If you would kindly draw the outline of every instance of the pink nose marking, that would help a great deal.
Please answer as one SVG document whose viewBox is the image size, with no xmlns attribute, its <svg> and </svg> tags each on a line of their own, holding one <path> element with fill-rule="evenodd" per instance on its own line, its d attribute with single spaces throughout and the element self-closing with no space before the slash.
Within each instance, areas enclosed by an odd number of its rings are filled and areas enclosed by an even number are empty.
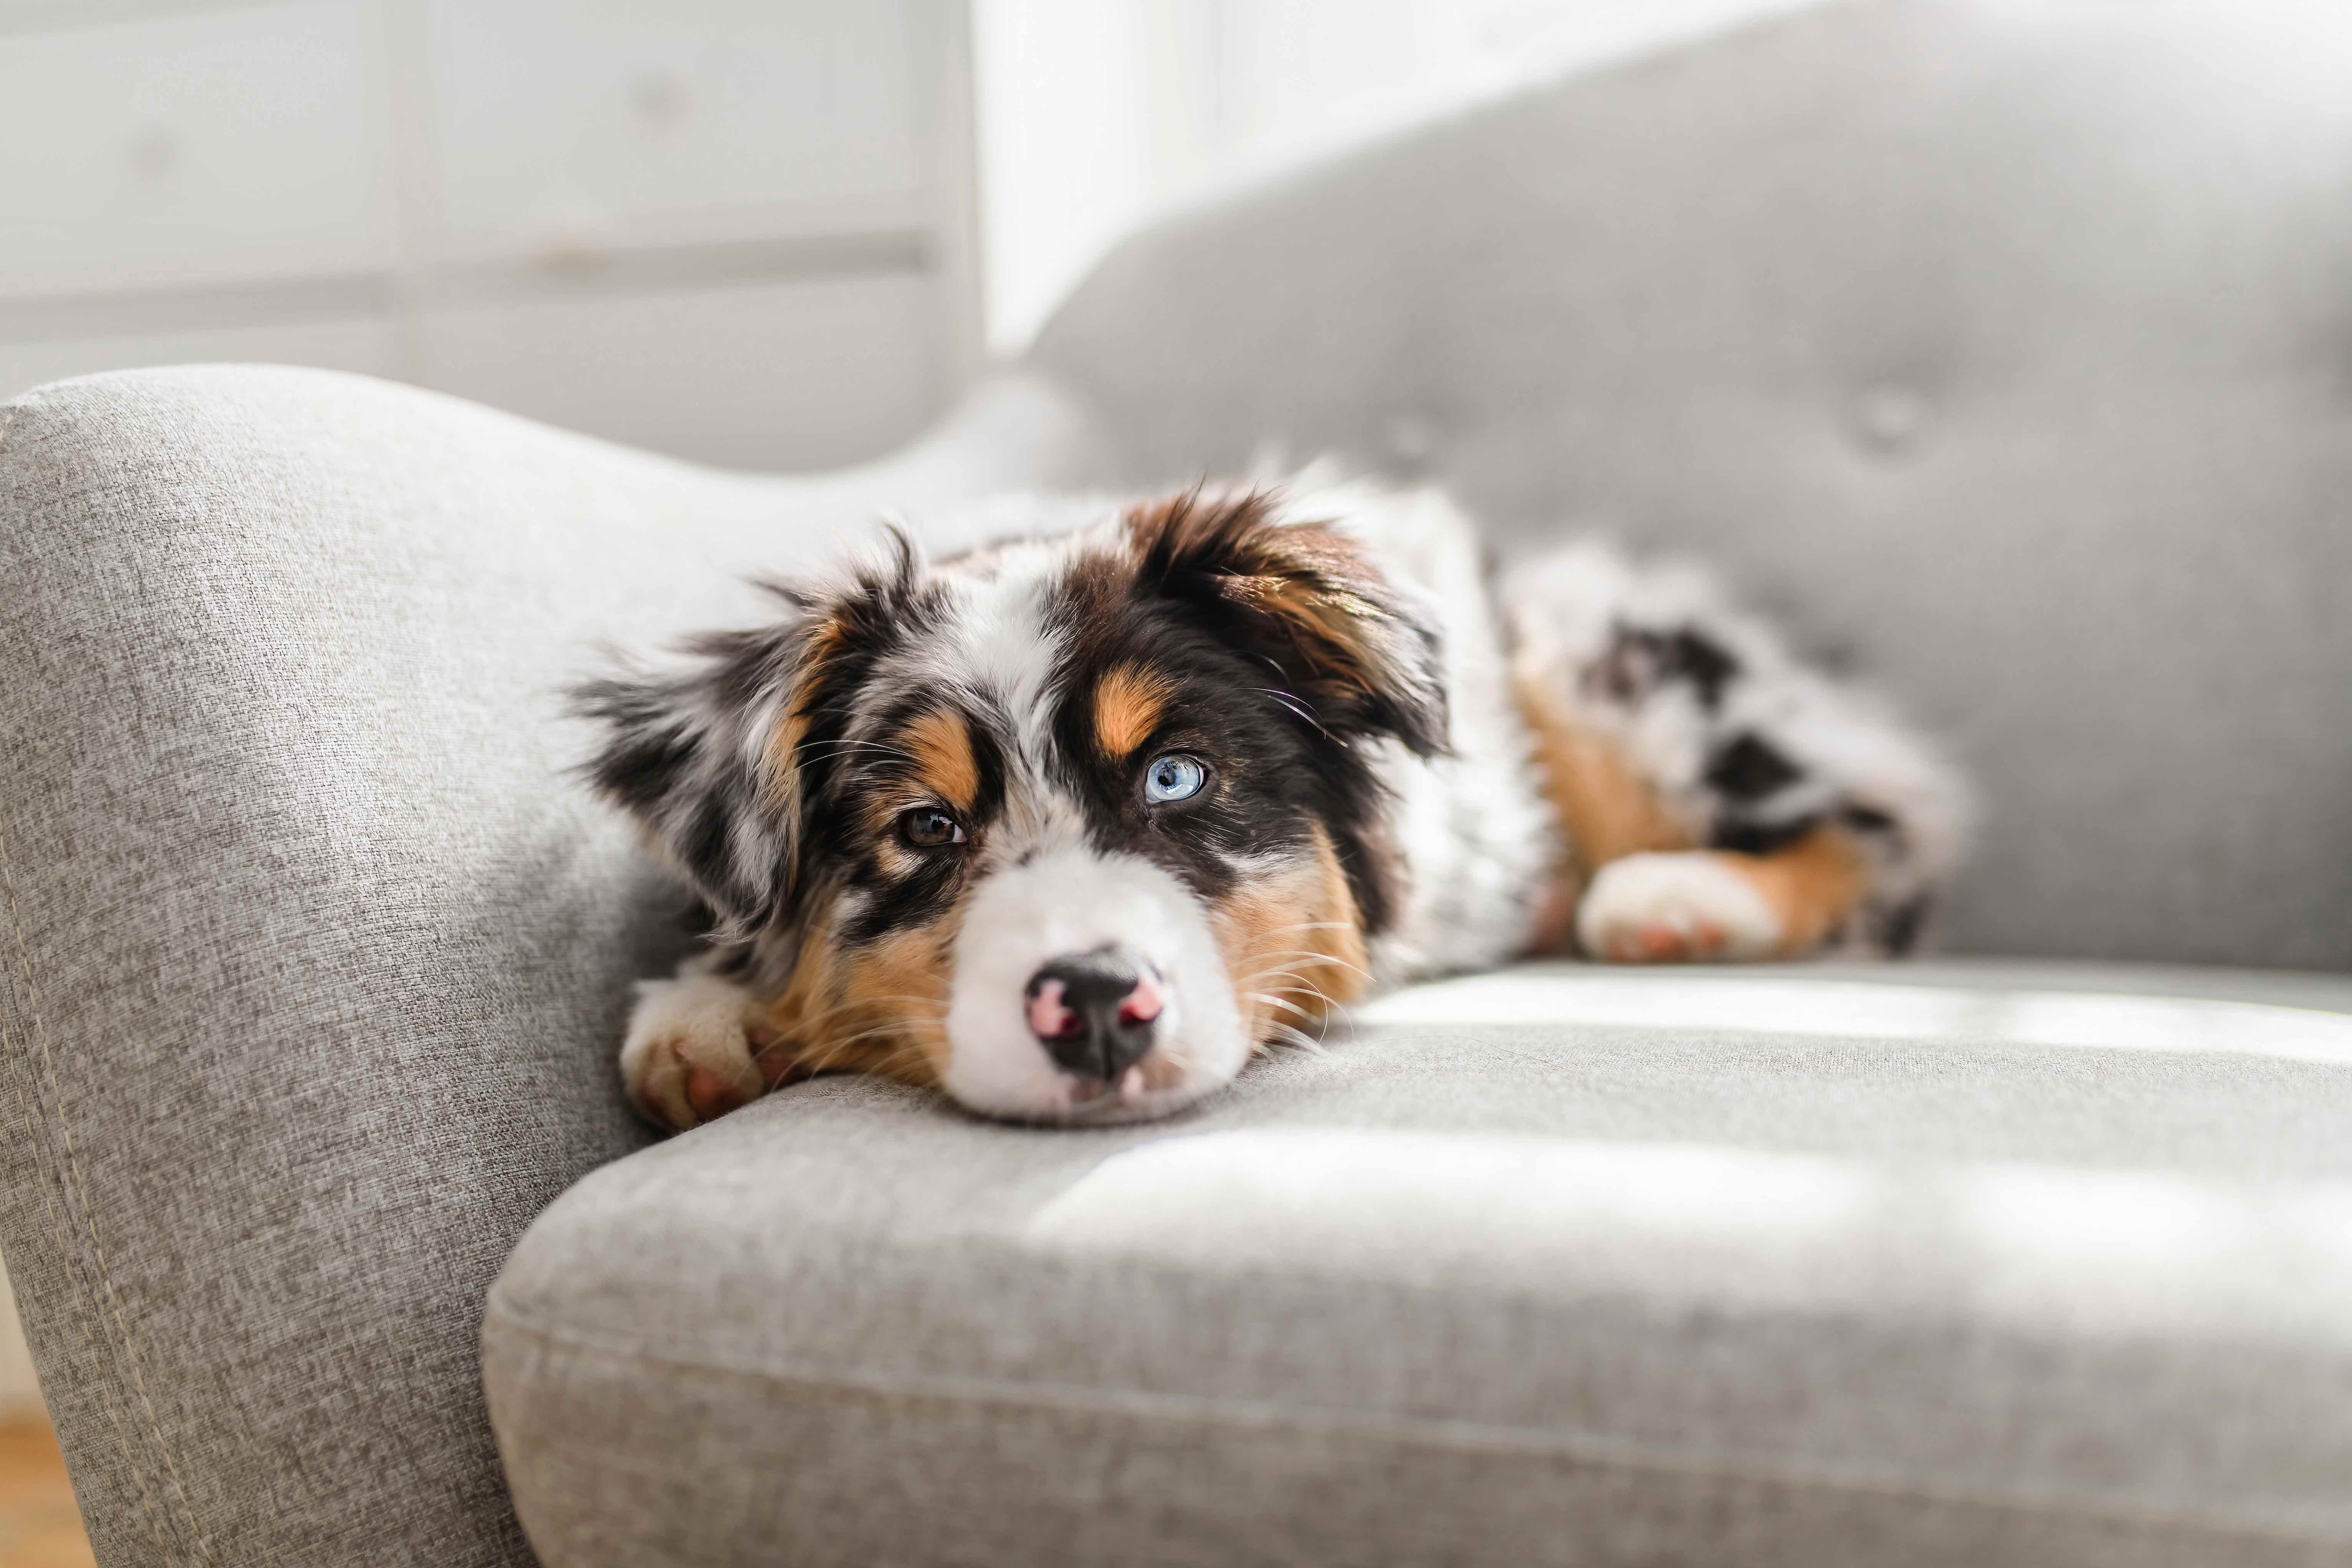
<svg viewBox="0 0 2352 1568">
<path fill-rule="evenodd" d="M 1118 1016 L 1123 1023 L 1145 1023 L 1156 1019 L 1163 1010 L 1164 1001 L 1160 988 L 1151 975 L 1147 973 L 1139 979 L 1135 986 L 1120 1003 Z"/>
<path fill-rule="evenodd" d="M 1027 1021 L 1034 1034 L 1042 1039 L 1051 1039 L 1076 1033 L 1081 1025 L 1076 1014 L 1061 1003 L 1066 988 L 1062 980 L 1048 980 L 1041 984 L 1026 1004 Z"/>
</svg>

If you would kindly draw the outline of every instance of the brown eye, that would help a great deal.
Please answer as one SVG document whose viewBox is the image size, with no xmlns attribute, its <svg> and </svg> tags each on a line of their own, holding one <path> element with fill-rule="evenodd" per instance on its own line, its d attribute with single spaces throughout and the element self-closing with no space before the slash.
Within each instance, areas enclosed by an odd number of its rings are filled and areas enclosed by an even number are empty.
<svg viewBox="0 0 2352 1568">
<path fill-rule="evenodd" d="M 925 805 L 911 808 L 902 813 L 898 819 L 898 831 L 905 842 L 916 848 L 937 848 L 965 842 L 966 836 L 961 826 L 953 816 L 935 806 Z"/>
</svg>

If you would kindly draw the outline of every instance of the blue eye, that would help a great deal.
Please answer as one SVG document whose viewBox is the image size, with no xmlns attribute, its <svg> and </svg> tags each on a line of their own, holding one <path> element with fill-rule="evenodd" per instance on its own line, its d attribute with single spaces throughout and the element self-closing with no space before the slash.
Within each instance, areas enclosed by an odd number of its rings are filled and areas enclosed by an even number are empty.
<svg viewBox="0 0 2352 1568">
<path fill-rule="evenodd" d="M 1187 799 L 1198 794 L 1206 784 L 1207 771 L 1203 763 L 1189 755 L 1172 753 L 1159 757 L 1150 763 L 1145 773 L 1143 792 L 1146 802 L 1154 805 L 1168 804 Z"/>
</svg>

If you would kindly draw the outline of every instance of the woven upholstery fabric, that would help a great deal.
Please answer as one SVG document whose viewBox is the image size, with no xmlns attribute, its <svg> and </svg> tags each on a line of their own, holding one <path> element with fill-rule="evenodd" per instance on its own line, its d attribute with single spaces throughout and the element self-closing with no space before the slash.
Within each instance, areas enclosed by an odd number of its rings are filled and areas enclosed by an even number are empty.
<svg viewBox="0 0 2352 1568">
<path fill-rule="evenodd" d="M 1815 647 L 1879 680 L 1955 748 L 1987 795 L 1984 842 L 1945 926 L 1955 951 L 2352 968 L 2352 26 L 2313 5 L 1894 0 L 1819 9 L 1475 113 L 1140 237 L 1104 264 L 1044 331 L 1034 357 L 1097 405 L 1138 479 L 1214 472 L 1271 448 L 1300 458 L 1332 451 L 1448 483 L 1513 556 L 1580 525 L 1706 560 Z"/>
<path fill-rule="evenodd" d="M 50 386 L 7 409 L 0 438 L 0 1039 L 8 1132 L 0 1139 L 0 1241 L 101 1563 L 474 1564 L 528 1561 L 501 1489 L 475 1371 L 481 1296 L 523 1225 L 576 1175 L 641 1143 L 610 1066 L 630 983 L 679 944 L 677 899 L 657 888 L 628 833 L 564 773 L 580 741 L 562 727 L 557 689 L 594 665 L 593 638 L 667 633 L 749 613 L 738 570 L 808 563 L 890 505 L 1025 480 L 1026 416 L 976 408 L 962 428 L 889 468 L 817 484 L 733 479 L 567 437 L 451 400 L 344 376 L 205 369 L 123 374 Z"/>
<path fill-rule="evenodd" d="M 594 1173 L 535 1223 L 493 1290 L 484 1336 L 490 1402 L 520 1514 L 548 1568 L 603 1563 L 1298 1563 L 2189 1564 L 2352 1563 L 2352 981 L 1953 964 L 1635 976 L 1561 967 L 1449 982 L 1379 1003 L 1323 1053 L 1271 1059 L 1195 1117 L 1142 1129 L 1048 1133 L 980 1123 L 929 1098 L 877 1083 L 820 1080 Z"/>
</svg>

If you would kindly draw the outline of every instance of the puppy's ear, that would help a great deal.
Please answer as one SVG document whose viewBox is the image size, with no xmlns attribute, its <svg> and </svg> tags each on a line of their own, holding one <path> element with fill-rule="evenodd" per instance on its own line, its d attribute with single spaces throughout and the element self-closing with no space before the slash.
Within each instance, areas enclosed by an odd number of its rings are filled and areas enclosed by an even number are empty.
<svg viewBox="0 0 2352 1568">
<path fill-rule="evenodd" d="M 1129 510 L 1125 519 L 1140 590 L 1186 603 L 1222 637 L 1271 662 L 1321 729 L 1341 740 L 1389 735 L 1424 757 L 1447 751 L 1448 716 L 1439 631 L 1421 607 L 1379 570 L 1357 542 L 1321 522 L 1281 521 L 1265 491 L 1207 495 L 1198 489 Z"/>
<path fill-rule="evenodd" d="M 584 770 L 600 794 L 635 816 L 654 846 L 681 872 L 717 915 L 722 933 L 739 937 L 772 920 L 792 893 L 800 815 L 787 736 L 809 676 L 814 636 L 806 615 L 761 630 L 702 636 L 687 646 L 691 664 L 671 674 L 629 671 L 583 684 L 572 691 L 572 710 L 601 727 L 600 745 Z"/>
<path fill-rule="evenodd" d="M 573 688 L 572 710 L 599 727 L 601 742 L 583 769 L 599 793 L 631 814 L 718 916 L 721 938 L 740 940 L 789 916 L 794 893 L 805 879 L 809 804 L 838 745 L 811 744 L 814 737 L 836 735 L 847 714 L 858 674 L 908 618 L 922 568 L 911 542 L 895 535 L 892 561 L 829 591 L 778 583 L 762 584 L 787 610 L 782 621 L 753 630 L 706 634 L 685 644 L 685 665 L 667 674 L 631 669 Z"/>
</svg>

